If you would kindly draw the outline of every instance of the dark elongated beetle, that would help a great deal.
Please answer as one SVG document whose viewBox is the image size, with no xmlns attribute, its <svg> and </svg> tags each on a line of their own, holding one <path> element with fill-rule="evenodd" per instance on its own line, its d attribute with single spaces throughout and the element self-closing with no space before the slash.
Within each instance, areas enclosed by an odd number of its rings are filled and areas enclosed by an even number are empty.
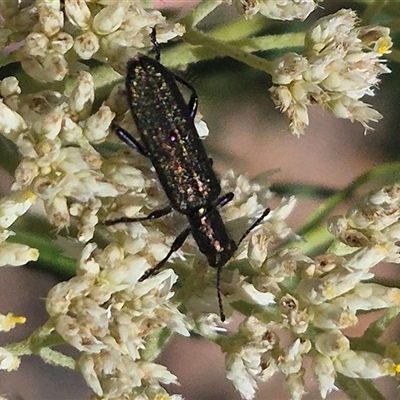
<svg viewBox="0 0 400 400">
<path fill-rule="evenodd" d="M 189 224 L 176 238 L 167 254 L 161 261 L 142 276 L 142 281 L 162 268 L 172 254 L 182 246 L 188 235 L 191 233 L 200 250 L 207 258 L 209 265 L 217 269 L 217 290 L 221 321 L 225 320 L 220 289 L 220 281 L 221 269 L 229 260 L 248 233 L 262 221 L 269 212 L 269 208 L 247 229 L 237 244 L 229 236 L 218 210 L 234 198 L 231 192 L 221 196 L 221 186 L 212 167 L 212 161 L 208 156 L 195 128 L 194 119 L 198 104 L 198 98 L 193 86 L 160 64 L 160 53 L 153 29 L 152 42 L 156 51 L 155 59 L 139 53 L 127 63 L 126 90 L 131 112 L 141 137 L 141 143 L 119 126 L 113 125 L 119 138 L 129 146 L 150 159 L 156 171 L 159 180 L 170 202 L 167 207 L 151 212 L 147 217 L 137 218 L 126 217 L 105 221 L 106 225 L 135 222 L 159 218 L 175 210 L 187 217 Z M 192 92 L 188 105 L 178 87 L 177 82 L 186 86 Z"/>
</svg>

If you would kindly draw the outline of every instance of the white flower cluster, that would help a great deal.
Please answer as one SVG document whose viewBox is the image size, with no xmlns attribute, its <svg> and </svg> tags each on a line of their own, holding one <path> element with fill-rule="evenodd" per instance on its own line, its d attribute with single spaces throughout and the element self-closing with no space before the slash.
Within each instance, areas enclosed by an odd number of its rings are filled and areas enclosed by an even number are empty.
<svg viewBox="0 0 400 400">
<path fill-rule="evenodd" d="M 328 227 L 336 239 L 330 251 L 313 259 L 307 257 L 294 248 L 272 251 L 267 244 L 272 241 L 268 223 L 275 225 L 273 216 L 264 227 L 268 233 L 258 232 L 252 236 L 248 249 L 248 258 L 253 270 L 251 284 L 252 302 L 250 296 L 242 300 L 242 304 L 236 303 L 236 308 L 246 310 L 243 301 L 254 305 L 253 316 L 244 320 L 236 332 L 217 339 L 226 355 L 228 375 L 245 400 L 254 399 L 258 382 L 267 380 L 277 372 L 285 375 L 284 389 L 289 399 L 301 399 L 305 391 L 305 360 L 308 356 L 312 360 L 311 369 L 318 380 L 321 397 L 325 398 L 335 387 L 335 378 L 338 373 L 351 378 L 374 379 L 384 376 L 394 376 L 399 367 L 390 359 L 366 346 L 364 350 L 353 351 L 350 340 L 342 330 L 358 324 L 358 313 L 400 306 L 400 288 L 386 287 L 376 283 L 363 283 L 375 276 L 371 269 L 381 262 L 400 263 L 400 249 L 397 244 L 400 238 L 400 184 L 381 190 L 365 198 L 359 206 L 353 208 L 344 216 L 333 218 Z M 280 344 L 279 337 L 285 331 L 290 332 L 291 343 Z"/>
<path fill-rule="evenodd" d="M 28 189 L 43 200 L 50 222 L 60 229 L 70 225 L 70 209 L 86 217 L 87 224 L 80 230 L 79 238 L 83 243 L 91 239 L 97 219 L 89 216 L 96 214 L 101 205 L 94 198 L 116 196 L 120 191 L 107 181 L 101 169 L 103 163 L 101 156 L 89 142 L 100 143 L 108 134 L 108 128 L 115 115 L 107 105 L 102 105 L 96 113 L 90 115 L 94 98 L 94 89 L 91 74 L 82 71 L 78 77 L 76 85 L 68 96 L 49 90 L 25 96 L 19 96 L 20 91 L 16 77 L 7 77 L 1 82 L 0 90 L 3 100 L 0 104 L 0 128 L 4 135 L 15 143 L 23 157 L 16 171 L 13 189 L 21 191 Z"/>
<path fill-rule="evenodd" d="M 258 13 L 259 13 L 271 19 L 280 20 L 292 20 L 296 19 L 305 20 L 308 16 L 317 6 L 323 0 L 245 0 L 235 0 L 235 4 L 238 10 L 243 13 L 246 17 L 250 17 Z"/>
<path fill-rule="evenodd" d="M 316 104 L 322 105 L 336 117 L 359 121 L 368 130 L 370 121 L 377 121 L 381 118 L 381 114 L 359 99 L 366 95 L 372 96 L 379 81 L 378 75 L 391 72 L 380 57 L 389 52 L 392 44 L 389 34 L 389 28 L 377 26 L 355 26 L 358 22 L 355 11 L 343 9 L 334 14 L 323 18 L 316 22 L 309 30 L 305 39 L 305 51 L 304 56 L 294 53 L 289 53 L 275 60 L 272 80 L 275 85 L 270 90 L 274 102 L 290 120 L 290 131 L 297 136 L 304 134 L 304 129 L 308 124 L 308 106 Z"/>
<path fill-rule="evenodd" d="M 173 293 L 171 289 L 177 278 L 173 271 L 168 269 L 142 282 L 137 281 L 151 265 L 141 253 L 145 245 L 144 241 L 137 241 L 126 235 L 120 243 L 112 242 L 101 251 L 92 243 L 85 247 L 78 265 L 77 276 L 68 281 L 56 285 L 49 293 L 47 300 L 47 309 L 55 330 L 70 344 L 82 353 L 77 363 L 90 388 L 102 399 L 138 399 L 169 398 L 160 384 L 176 383 L 176 378 L 164 367 L 153 362 L 142 359 L 141 352 L 146 350 L 146 341 L 157 331 L 165 329 L 187 336 L 189 335 L 184 317 L 171 300 Z"/>
<path fill-rule="evenodd" d="M 177 35 L 183 34 L 182 25 L 173 26 L 168 24 L 160 12 L 155 10 L 145 10 L 137 1 L 124 1 L 106 0 L 99 2 L 91 2 L 83 0 L 31 0 L 22 2 L 13 0 L 0 2 L 0 13 L 4 19 L 0 32 L 0 43 L 2 47 L 10 45 L 9 50 L 15 61 L 20 61 L 25 72 L 36 79 L 49 82 L 63 80 L 71 70 L 82 69 L 83 65 L 78 64 L 79 59 L 87 60 L 92 58 L 106 60 L 118 70 L 123 71 L 127 60 L 140 49 L 150 45 L 149 35 L 153 27 L 157 24 L 157 41 L 164 42 Z M 18 48 L 14 43 L 24 40 Z"/>
<path fill-rule="evenodd" d="M 114 240 L 101 250 L 93 243 L 86 245 L 78 266 L 77 276 L 68 281 L 58 284 L 48 293 L 47 306 L 51 324 L 64 340 L 81 352 L 77 364 L 89 385 L 100 399 L 170 399 L 160 384 L 177 383 L 176 378 L 166 368 L 146 359 L 143 355 L 151 344 L 151 336 L 163 329 L 189 336 L 189 328 L 198 330 L 211 337 L 215 337 L 215 328 L 218 318 L 204 318 L 205 313 L 218 312 L 215 288 L 215 271 L 208 267 L 206 259 L 198 256 L 198 249 L 190 240 L 183 250 L 178 251 L 187 261 L 177 260 L 169 264 L 179 272 L 180 289 L 171 290 L 178 277 L 170 268 L 142 282 L 138 279 L 150 268 L 163 258 L 170 246 L 162 244 L 165 239 L 159 230 L 161 223 L 153 220 L 151 224 L 119 224 L 109 229 L 116 231 Z M 236 186 L 237 199 L 226 207 L 226 219 L 236 220 L 257 213 L 261 207 L 258 200 L 270 196 L 270 192 L 256 184 L 252 184 L 244 177 L 236 177 L 230 172 L 221 184 L 229 190 Z M 246 282 L 239 273 L 226 270 L 223 274 L 222 290 L 227 296 L 227 314 L 233 314 L 228 302 L 264 300 L 264 304 L 273 302 L 273 297 L 268 294 L 263 295 Z M 114 205 L 116 212 L 136 213 L 139 208 L 135 203 L 133 194 L 119 196 Z M 275 236 L 284 235 L 282 218 L 288 214 L 278 207 L 271 217 L 271 221 L 276 221 L 277 232 L 274 223 L 270 222 L 270 231 L 275 232 Z M 118 175 L 121 180 L 131 180 L 131 168 L 120 168 Z M 174 222 L 168 220 L 163 222 L 168 226 L 171 243 Z M 181 304 L 193 321 L 179 312 L 177 306 Z M 146 179 L 144 186 L 155 183 Z M 290 210 L 294 204 L 292 200 Z"/>
</svg>

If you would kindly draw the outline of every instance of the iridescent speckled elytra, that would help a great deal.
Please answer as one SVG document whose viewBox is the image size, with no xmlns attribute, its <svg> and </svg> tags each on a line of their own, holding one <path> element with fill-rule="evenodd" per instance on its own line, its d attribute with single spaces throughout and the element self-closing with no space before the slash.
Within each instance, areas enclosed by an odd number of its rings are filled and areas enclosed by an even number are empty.
<svg viewBox="0 0 400 400">
<path fill-rule="evenodd" d="M 191 85 L 163 66 L 159 61 L 158 45 L 154 38 L 153 42 L 157 51 L 156 60 L 140 53 L 127 63 L 126 88 L 127 96 L 132 115 L 140 134 L 141 143 L 122 128 L 115 126 L 116 133 L 125 143 L 150 159 L 156 171 L 159 180 L 170 202 L 167 207 L 155 211 L 143 218 L 129 218 L 125 217 L 106 221 L 106 225 L 143 221 L 162 217 L 175 210 L 187 217 L 189 226 L 178 235 L 167 254 L 161 261 L 142 276 L 141 280 L 145 279 L 163 267 L 173 252 L 181 247 L 190 233 L 193 237 L 199 249 L 207 258 L 209 265 L 217 269 L 217 288 L 221 319 L 225 319 L 219 285 L 221 269 L 233 255 L 238 246 L 229 235 L 218 210 L 233 198 L 233 192 L 222 195 L 219 181 L 212 167 L 212 161 L 208 156 L 195 128 L 194 119 L 197 110 L 198 100 L 195 90 Z M 190 89 L 192 93 L 188 105 L 178 86 L 177 81 Z M 269 213 L 268 208 L 251 226 L 242 237 L 239 242 Z"/>
</svg>

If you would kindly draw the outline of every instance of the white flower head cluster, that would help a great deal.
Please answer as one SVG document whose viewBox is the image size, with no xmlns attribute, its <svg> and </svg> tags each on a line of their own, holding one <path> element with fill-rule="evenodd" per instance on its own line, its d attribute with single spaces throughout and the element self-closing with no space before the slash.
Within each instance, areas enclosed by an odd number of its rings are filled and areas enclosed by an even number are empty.
<svg viewBox="0 0 400 400">
<path fill-rule="evenodd" d="M 80 231 L 78 238 L 83 242 L 87 242 L 92 236 L 97 219 L 89 216 L 95 216 L 100 207 L 97 197 L 116 196 L 119 192 L 115 186 L 107 181 L 101 169 L 102 165 L 101 156 L 89 142 L 96 143 L 104 141 L 114 114 L 107 105 L 102 105 L 95 114 L 90 115 L 94 99 L 94 89 L 91 74 L 81 71 L 78 76 L 75 87 L 67 95 L 54 91 L 47 90 L 28 95 L 21 95 L 17 79 L 13 77 L 5 78 L 0 85 L 0 93 L 3 97 L 0 107 L 0 113 L 5 117 L 0 120 L 0 127 L 4 135 L 16 144 L 22 157 L 21 161 L 15 173 L 15 182 L 12 189 L 23 192 L 29 189 L 33 197 L 37 196 L 43 201 L 50 222 L 60 229 L 70 225 L 71 210 L 75 210 L 75 214 L 84 215 L 88 223 Z M 79 203 L 79 207 L 74 207 L 75 202 Z"/>
<path fill-rule="evenodd" d="M 293 20 L 295 19 L 304 20 L 308 17 L 310 13 L 314 11 L 318 4 L 321 0 L 317 1 L 313 0 L 235 0 L 235 4 L 238 10 L 243 13 L 247 18 L 251 17 L 257 13 L 259 13 L 271 19 L 278 20 Z"/>
<path fill-rule="evenodd" d="M 366 95 L 373 96 L 375 88 L 379 82 L 378 75 L 391 72 L 380 57 L 390 51 L 392 44 L 389 34 L 389 28 L 377 26 L 365 26 L 357 27 L 358 20 L 354 11 L 343 9 L 336 13 L 318 20 L 309 30 L 305 39 L 305 52 L 303 56 L 295 53 L 289 53 L 275 60 L 272 80 L 275 85 L 270 90 L 274 102 L 290 120 L 290 129 L 293 135 L 299 136 L 304 133 L 304 128 L 309 124 L 307 107 L 316 104 L 322 105 L 336 117 L 349 119 L 360 122 L 367 130 L 371 121 L 377 121 L 381 118 L 381 114 L 359 99 Z"/>
<path fill-rule="evenodd" d="M 367 344 L 364 350 L 352 350 L 351 341 L 343 331 L 358 324 L 359 313 L 400 306 L 400 289 L 373 283 L 363 283 L 374 277 L 373 267 L 382 262 L 400 263 L 400 249 L 397 244 L 400 238 L 400 186 L 395 184 L 366 197 L 360 205 L 352 209 L 344 216 L 332 218 L 329 228 L 336 240 L 328 252 L 313 259 L 303 255 L 297 249 L 268 249 L 268 243 L 277 242 L 277 237 L 271 239 L 271 225 L 276 226 L 273 215 L 264 226 L 264 231 L 257 232 L 251 238 L 248 248 L 248 258 L 254 272 L 245 293 L 253 295 L 233 300 L 236 309 L 245 310 L 247 304 L 252 310 L 253 316 L 246 318 L 235 333 L 228 334 L 217 340 L 225 354 L 228 375 L 245 400 L 253 400 L 259 382 L 266 381 L 277 372 L 285 375 L 284 390 L 289 399 L 300 399 L 306 391 L 305 383 L 306 359 L 312 359 L 311 368 L 318 381 L 321 397 L 325 398 L 335 387 L 335 378 L 338 373 L 350 378 L 373 379 L 397 374 L 398 367 L 393 360 L 373 350 Z M 290 332 L 291 342 L 282 345 L 278 339 L 285 331 Z"/>
<path fill-rule="evenodd" d="M 78 63 L 79 59 L 87 60 L 92 59 L 106 60 L 118 70 L 123 71 L 126 61 L 140 49 L 150 45 L 149 35 L 153 27 L 157 24 L 157 40 L 162 43 L 183 32 L 181 24 L 174 26 L 167 23 L 161 13 L 156 10 L 145 10 L 138 1 L 110 1 L 91 2 L 83 0 L 32 0 L 23 2 L 13 1 L 0 1 L 0 13 L 4 19 L 0 32 L 0 42 L 2 46 L 12 45 L 9 49 L 15 60 L 20 61 L 25 72 L 36 79 L 49 82 L 63 80 L 71 70 L 83 68 Z M 16 40 L 23 41 L 21 46 L 15 47 Z"/>
<path fill-rule="evenodd" d="M 143 254 L 149 253 L 142 248 L 146 244 L 142 241 L 141 246 L 127 235 L 118 243 L 112 242 L 102 250 L 96 248 L 95 244 L 88 244 L 85 248 L 78 266 L 77 276 L 68 281 L 56 285 L 49 293 L 47 300 L 47 309 L 55 329 L 66 341 L 82 353 L 77 363 L 88 384 L 99 398 L 113 399 L 122 397 L 133 399 L 140 393 L 143 399 L 151 399 L 156 392 L 159 396 L 165 392 L 159 384 L 176 383 L 176 378 L 165 367 L 142 359 L 141 352 L 146 350 L 146 342 L 156 330 L 168 329 L 186 336 L 189 335 L 184 317 L 171 300 L 172 295 L 171 288 L 177 277 L 170 268 L 142 282 L 137 281 L 151 265 Z"/>
</svg>

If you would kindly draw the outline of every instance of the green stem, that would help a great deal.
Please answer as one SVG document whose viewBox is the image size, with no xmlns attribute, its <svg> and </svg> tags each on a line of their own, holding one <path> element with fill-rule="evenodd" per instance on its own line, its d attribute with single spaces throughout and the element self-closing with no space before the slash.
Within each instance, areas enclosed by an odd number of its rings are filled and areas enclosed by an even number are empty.
<svg viewBox="0 0 400 400">
<path fill-rule="evenodd" d="M 23 356 L 35 354 L 39 355 L 46 363 L 57 366 L 65 367 L 71 369 L 76 369 L 76 362 L 70 357 L 63 354 L 50 348 L 50 346 L 53 346 L 66 343 L 57 332 L 53 331 L 52 322 L 49 320 L 42 326 L 33 332 L 30 337 L 16 343 L 7 344 L 2 346 L 16 356 Z"/>
<path fill-rule="evenodd" d="M 230 43 L 234 45 L 243 51 L 250 52 L 263 51 L 281 49 L 297 47 L 301 47 L 304 45 L 304 41 L 305 33 L 301 32 L 294 33 L 290 33 L 286 34 L 274 35 L 262 36 L 254 38 L 248 38 L 237 40 Z"/>
<path fill-rule="evenodd" d="M 373 351 L 373 353 L 384 357 L 386 352 L 387 346 L 384 344 L 378 341 L 374 338 L 367 338 L 363 335 L 362 337 L 349 337 L 350 343 L 350 348 L 357 352 L 363 351 L 361 352 L 369 352 Z M 373 312 L 372 310 L 371 312 L 367 312 L 367 314 L 372 314 Z"/>
<path fill-rule="evenodd" d="M 354 400 L 385 400 L 381 393 L 377 390 L 373 384 L 369 381 L 358 379 L 350 378 L 340 374 L 338 374 L 335 381 L 339 388 L 343 392 L 347 395 L 349 399 Z"/>
<path fill-rule="evenodd" d="M 385 311 L 383 315 L 377 320 L 370 324 L 368 328 L 364 333 L 363 338 L 377 339 L 384 333 L 391 322 L 397 317 L 400 312 L 400 307 L 391 307 Z"/>
<path fill-rule="evenodd" d="M 193 9 L 192 9 L 190 13 L 183 18 L 180 22 L 187 27 L 194 27 L 208 15 L 224 2 L 223 0 L 203 0 Z"/>
<path fill-rule="evenodd" d="M 398 5 L 398 1 L 394 0 L 381 0 L 383 4 L 384 2 L 385 4 L 385 14 L 391 18 L 398 18 L 400 15 L 400 10 Z M 367 3 L 370 4 L 371 4 L 371 0 Z M 374 0 L 375 2 L 380 0 Z"/>
<path fill-rule="evenodd" d="M 225 55 L 244 63 L 256 69 L 261 70 L 270 74 L 273 72 L 272 63 L 262 58 L 246 52 L 230 44 L 213 38 L 195 29 L 188 29 L 184 36 L 184 40 L 193 45 L 203 46 L 207 48 L 218 56 Z"/>
<path fill-rule="evenodd" d="M 46 323 L 34 331 L 29 338 L 30 342 L 30 347 L 33 353 L 40 353 L 44 348 L 58 345 L 65 344 L 64 339 L 54 330 L 53 323 L 50 319 Z"/>
<path fill-rule="evenodd" d="M 50 348 L 43 348 L 39 353 L 40 357 L 48 364 L 55 366 L 57 366 L 67 368 L 72 370 L 76 370 L 76 363 L 74 359 L 61 353 Z"/>
<path fill-rule="evenodd" d="M 265 17 L 259 14 L 250 19 L 240 18 L 235 20 L 218 27 L 209 32 L 213 38 L 225 41 L 235 41 L 243 39 L 248 38 L 257 34 L 261 31 L 265 31 L 268 26 L 271 25 L 271 21 Z"/>
<path fill-rule="evenodd" d="M 297 183 L 293 182 L 283 183 L 277 183 L 271 184 L 271 191 L 277 194 L 282 197 L 295 195 L 293 196 L 309 199 L 319 199 L 324 200 L 337 193 L 338 190 L 331 188 L 326 187 L 319 185 L 313 185 Z M 256 177 L 255 180 L 261 183 L 266 181 L 261 179 L 262 175 L 260 174 L 260 178 Z"/>
<path fill-rule="evenodd" d="M 312 230 L 317 228 L 325 218 L 327 216 L 341 203 L 352 196 L 357 189 L 363 185 L 382 177 L 385 177 L 392 182 L 399 179 L 400 169 L 400 163 L 389 163 L 376 167 L 355 179 L 355 180 L 344 189 L 338 192 L 332 196 L 320 206 L 317 209 L 310 217 L 306 223 L 296 232 L 300 235 L 303 236 L 307 234 Z"/>
<path fill-rule="evenodd" d="M 385 398 L 382 394 L 375 386 L 372 382 L 371 380 L 363 379 L 358 379 L 360 386 L 361 387 L 367 392 L 371 399 L 376 400 L 385 400 Z"/>
<path fill-rule="evenodd" d="M 32 349 L 31 348 L 31 342 L 30 338 L 28 338 L 16 343 L 12 343 L 3 345 L 3 347 L 14 355 L 19 357 L 21 356 L 28 355 L 32 355 L 33 353 Z"/>
<path fill-rule="evenodd" d="M 148 361 L 154 361 L 159 355 L 164 348 L 166 344 L 171 338 L 173 333 L 168 328 L 164 328 L 156 331 L 149 335 L 146 339 L 145 345 L 141 353 L 141 359 Z"/>
<path fill-rule="evenodd" d="M 308 255 L 309 257 L 313 257 L 326 251 L 332 243 L 334 238 L 327 229 L 325 225 L 321 225 L 316 227 L 306 234 L 302 235 L 304 241 L 291 243 L 292 246 L 297 248 L 303 253 Z"/>
<path fill-rule="evenodd" d="M 298 47 L 303 46 L 304 42 L 304 33 L 293 33 L 278 35 L 271 35 L 263 37 L 249 38 L 251 36 L 266 28 L 271 22 L 263 16 L 257 15 L 250 20 L 242 18 L 236 20 L 212 31 L 206 34 L 194 29 L 195 25 L 218 6 L 222 3 L 218 0 L 203 0 L 193 11 L 180 21 L 186 26 L 186 33 L 183 37 L 187 43 L 179 44 L 169 51 L 168 49 L 163 52 L 163 63 L 170 67 L 177 67 L 202 60 L 212 58 L 223 55 L 226 55 L 245 63 L 253 67 L 271 73 L 271 68 L 269 62 L 258 57 L 248 54 L 249 52 Z M 193 45 L 201 45 L 201 47 L 194 47 Z"/>
<path fill-rule="evenodd" d="M 36 234 L 32 234 L 28 232 L 21 232 L 16 235 L 9 238 L 9 242 L 25 244 L 30 247 L 38 249 L 40 254 L 39 262 L 43 264 L 42 269 L 48 270 L 62 277 L 70 277 L 75 275 L 77 261 L 62 254 L 62 249 L 53 242 L 47 238 L 43 237 L 37 237 Z"/>
<path fill-rule="evenodd" d="M 379 178 L 386 178 L 385 184 L 389 184 L 399 180 L 400 170 L 400 163 L 391 163 L 378 166 L 357 178 L 343 190 L 337 192 L 331 196 L 314 211 L 303 225 L 295 232 L 305 240 L 301 242 L 292 241 L 282 244 L 282 247 L 293 246 L 299 249 L 310 256 L 314 256 L 324 251 L 329 247 L 333 240 L 332 236 L 328 231 L 325 224 L 322 223 L 328 215 L 339 205 L 344 201 L 348 199 L 363 185 L 371 182 Z"/>
</svg>

